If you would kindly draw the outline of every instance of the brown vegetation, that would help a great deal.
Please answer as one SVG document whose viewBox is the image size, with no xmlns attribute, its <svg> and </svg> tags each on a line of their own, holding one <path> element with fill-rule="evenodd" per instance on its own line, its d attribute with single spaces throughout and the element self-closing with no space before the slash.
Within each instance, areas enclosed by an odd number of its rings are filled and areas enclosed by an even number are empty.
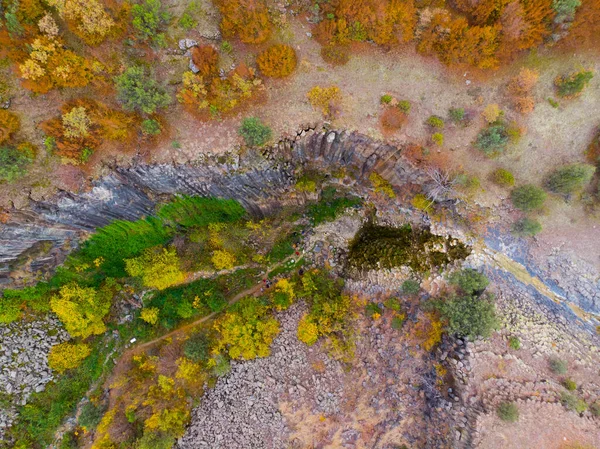
<svg viewBox="0 0 600 449">
<path fill-rule="evenodd" d="M 532 93 L 532 91 L 536 84 L 539 76 L 537 72 L 533 70 L 525 68 L 522 68 L 517 76 L 513 77 L 508 84 L 508 92 L 514 109 L 523 114 L 527 114 L 533 111 L 535 102 Z"/>
<path fill-rule="evenodd" d="M 8 140 L 14 132 L 18 131 L 20 127 L 20 120 L 18 116 L 4 109 L 0 109 L 0 144 Z"/>
<path fill-rule="evenodd" d="M 406 120 L 406 116 L 399 108 L 391 106 L 384 109 L 381 115 L 380 120 L 381 125 L 385 131 L 395 131 L 400 129 L 403 124 Z"/>
<path fill-rule="evenodd" d="M 221 29 L 225 37 L 237 37 L 244 43 L 256 44 L 264 42 L 269 38 L 272 32 L 272 25 L 269 18 L 268 9 L 265 0 L 216 0 L 215 2 L 222 16 L 221 25 Z"/>
<path fill-rule="evenodd" d="M 210 45 L 205 45 L 201 46 L 196 46 L 191 49 L 191 55 L 192 61 L 199 71 L 199 75 L 206 77 L 213 76 L 218 73 L 218 64 L 219 56 L 216 50 Z"/>
<path fill-rule="evenodd" d="M 264 76 L 279 78 L 288 76 L 295 70 L 297 63 L 296 51 L 291 47 L 287 45 L 273 45 L 268 48 L 259 54 L 257 60 L 258 67 Z"/>
</svg>

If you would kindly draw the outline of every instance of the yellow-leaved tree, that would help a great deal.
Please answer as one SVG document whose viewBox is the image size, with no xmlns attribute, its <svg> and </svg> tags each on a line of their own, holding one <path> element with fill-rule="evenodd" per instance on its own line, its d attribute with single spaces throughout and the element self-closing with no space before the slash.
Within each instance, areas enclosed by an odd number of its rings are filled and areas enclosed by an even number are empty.
<svg viewBox="0 0 600 449">
<path fill-rule="evenodd" d="M 220 336 L 213 352 L 218 353 L 225 349 L 232 359 L 249 359 L 268 356 L 270 352 L 269 347 L 275 337 L 279 332 L 279 322 L 268 314 L 268 308 L 255 297 L 246 297 L 234 305 L 230 311 L 216 321 L 214 326 Z"/>
<path fill-rule="evenodd" d="M 51 349 L 48 358 L 49 367 L 62 374 L 66 370 L 75 368 L 80 365 L 81 361 L 88 357 L 91 352 L 90 347 L 84 343 L 75 344 L 67 342 L 53 346 Z"/>
<path fill-rule="evenodd" d="M 161 290 L 180 283 L 185 280 L 185 274 L 181 271 L 179 258 L 174 248 L 169 249 L 157 247 L 148 249 L 142 253 L 139 257 L 125 260 L 126 268 L 127 273 L 131 276 L 141 277 L 144 286 Z"/>
<path fill-rule="evenodd" d="M 72 30 L 89 45 L 98 44 L 102 42 L 110 32 L 115 23 L 104 7 L 103 3 L 96 0 L 45 0 L 49 5 L 56 7 L 60 15 L 73 25 Z"/>
<path fill-rule="evenodd" d="M 103 320 L 104 316 L 108 313 L 111 305 L 111 297 L 109 291 L 105 290 L 98 292 L 93 288 L 89 287 L 82 287 L 75 283 L 65 285 L 60 289 L 58 294 L 51 298 L 50 305 L 52 310 L 62 322 L 71 336 L 86 338 L 91 335 L 104 333 L 106 329 Z"/>
</svg>

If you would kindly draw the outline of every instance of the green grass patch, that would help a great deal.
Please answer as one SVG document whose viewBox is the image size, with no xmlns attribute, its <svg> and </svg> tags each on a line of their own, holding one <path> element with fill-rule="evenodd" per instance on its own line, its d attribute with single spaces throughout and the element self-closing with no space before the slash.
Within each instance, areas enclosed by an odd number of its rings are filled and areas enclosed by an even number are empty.
<svg viewBox="0 0 600 449">
<path fill-rule="evenodd" d="M 311 220 L 311 223 L 315 226 L 325 222 L 334 220 L 348 208 L 360 206 L 363 202 L 360 198 L 353 196 L 348 196 L 340 195 L 334 187 L 328 187 L 321 192 L 321 197 L 317 203 L 309 205 L 307 209 L 307 213 Z"/>
</svg>

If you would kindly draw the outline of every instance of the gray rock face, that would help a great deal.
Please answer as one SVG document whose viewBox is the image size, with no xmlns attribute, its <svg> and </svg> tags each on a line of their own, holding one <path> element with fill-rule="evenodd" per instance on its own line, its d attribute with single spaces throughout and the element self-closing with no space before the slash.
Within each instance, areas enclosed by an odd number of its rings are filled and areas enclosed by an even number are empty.
<svg viewBox="0 0 600 449">
<path fill-rule="evenodd" d="M 69 248 L 76 246 L 77 240 L 85 234 L 114 220 L 134 220 L 154 213 L 157 203 L 176 193 L 237 199 L 253 216 L 260 217 L 287 204 L 304 202 L 304 196 L 291 194 L 296 168 L 310 164 L 317 167 L 330 168 L 346 167 L 354 173 L 358 184 L 369 187 L 368 175 L 374 170 L 387 179 L 399 190 L 408 185 L 420 185 L 426 190 L 432 186 L 431 178 L 401 157 L 402 149 L 375 141 L 363 135 L 344 131 L 310 131 L 303 131 L 294 139 L 285 140 L 262 152 L 250 151 L 232 161 L 222 162 L 214 159 L 201 162 L 176 165 L 168 164 L 151 165 L 143 164 L 115 168 L 111 174 L 96 181 L 92 190 L 82 194 L 62 192 L 50 201 L 32 202 L 28 210 L 9 211 L 9 221 L 0 226 L 0 283 L 11 284 L 10 274 L 19 258 L 38 242 L 48 241 L 55 249 L 72 240 Z M 580 271 L 576 261 L 573 265 L 557 259 L 545 267 L 536 267 L 532 261 L 526 260 L 524 264 L 553 288 L 559 288 L 563 297 L 589 312 L 600 313 L 600 286 L 597 273 L 570 276 Z M 32 261 L 31 268 L 60 262 L 60 256 L 50 260 L 46 254 L 41 259 Z M 550 265 L 560 263 L 561 269 Z M 556 278 L 558 272 L 566 274 Z"/>
</svg>

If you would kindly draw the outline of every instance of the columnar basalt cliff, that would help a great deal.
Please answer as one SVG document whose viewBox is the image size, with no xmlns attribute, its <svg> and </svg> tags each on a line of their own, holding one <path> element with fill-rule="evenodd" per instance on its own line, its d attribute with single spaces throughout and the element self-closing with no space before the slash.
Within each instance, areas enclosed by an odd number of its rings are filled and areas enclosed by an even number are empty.
<svg viewBox="0 0 600 449">
<path fill-rule="evenodd" d="M 374 170 L 399 189 L 408 186 L 421 186 L 426 190 L 433 182 L 426 172 L 416 167 L 402 156 L 402 148 L 381 143 L 358 133 L 343 131 L 309 129 L 299 133 L 295 139 L 288 139 L 260 151 L 250 150 L 223 158 L 207 157 L 201 161 L 192 161 L 185 164 L 155 164 L 136 163 L 129 166 L 111 167 L 110 174 L 94 182 L 90 190 L 79 195 L 64 191 L 45 201 L 31 201 L 27 210 L 9 210 L 0 229 L 0 279 L 4 285 L 14 284 L 14 273 L 22 265 L 32 272 L 55 266 L 68 250 L 76 246 L 78 241 L 90 232 L 115 220 L 133 220 L 154 214 L 158 203 L 175 194 L 210 196 L 237 199 L 252 215 L 260 217 L 287 204 L 302 203 L 306 197 L 294 191 L 295 175 L 305 165 L 326 168 L 349 168 L 356 180 L 355 190 L 370 186 L 368 176 Z M 532 265 L 533 261 L 525 260 L 527 270 L 538 275 L 551 286 L 562 285 L 559 294 L 589 312 L 600 313 L 600 285 L 588 276 L 584 279 L 560 274 L 560 270 L 549 271 Z M 497 239 L 487 242 L 498 249 L 511 247 Z"/>
</svg>

